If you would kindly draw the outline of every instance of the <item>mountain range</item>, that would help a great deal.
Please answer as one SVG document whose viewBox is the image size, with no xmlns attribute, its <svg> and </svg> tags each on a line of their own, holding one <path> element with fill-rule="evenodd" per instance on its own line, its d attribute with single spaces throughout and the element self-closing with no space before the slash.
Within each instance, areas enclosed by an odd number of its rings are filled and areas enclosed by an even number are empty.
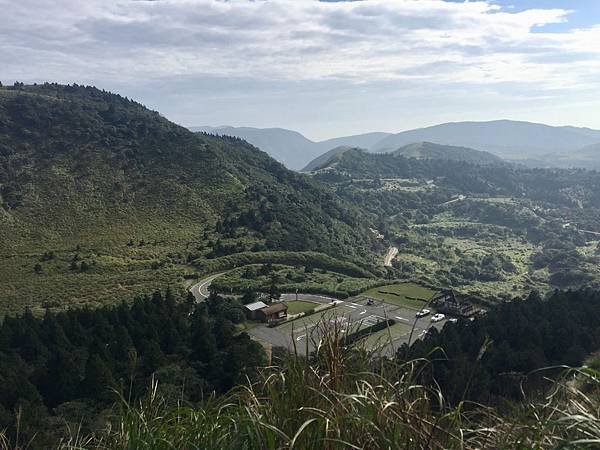
<svg viewBox="0 0 600 450">
<path fill-rule="evenodd" d="M 600 144 L 600 130 L 567 126 L 558 127 L 535 123 L 505 120 L 482 122 L 462 122 L 448 123 L 401 132 L 396 134 L 377 132 L 343 137 L 316 142 L 309 140 L 298 132 L 277 128 L 265 129 L 241 127 L 196 127 L 190 129 L 213 134 L 235 136 L 247 140 L 290 168 L 296 170 L 311 166 L 310 162 L 328 152 L 340 147 L 359 147 L 371 152 L 390 152 L 410 144 L 425 142 L 473 149 L 490 153 L 502 158 L 533 166 L 550 167 L 591 167 L 600 167 L 600 153 L 594 151 L 594 144 Z"/>
<path fill-rule="evenodd" d="M 351 136 L 340 137 L 318 142 L 314 142 L 298 132 L 280 128 L 268 128 L 232 127 L 228 126 L 214 127 L 206 126 L 204 127 L 190 127 L 190 131 L 221 135 L 234 136 L 243 139 L 262 150 L 291 169 L 296 170 L 302 169 L 307 163 L 329 150 L 341 146 L 351 146 L 365 148 L 369 148 L 388 136 L 390 133 L 375 132 Z"/>
</svg>

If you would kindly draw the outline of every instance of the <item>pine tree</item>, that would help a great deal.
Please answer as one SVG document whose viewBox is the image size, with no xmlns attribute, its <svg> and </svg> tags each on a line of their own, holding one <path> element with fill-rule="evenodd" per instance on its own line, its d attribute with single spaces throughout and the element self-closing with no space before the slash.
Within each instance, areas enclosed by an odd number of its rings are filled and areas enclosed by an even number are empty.
<svg viewBox="0 0 600 450">
<path fill-rule="evenodd" d="M 92 354 L 86 364 L 85 377 L 83 381 L 83 393 L 87 396 L 103 402 L 115 401 L 116 396 L 113 391 L 117 386 L 111 371 L 102 359 L 96 354 Z"/>
</svg>

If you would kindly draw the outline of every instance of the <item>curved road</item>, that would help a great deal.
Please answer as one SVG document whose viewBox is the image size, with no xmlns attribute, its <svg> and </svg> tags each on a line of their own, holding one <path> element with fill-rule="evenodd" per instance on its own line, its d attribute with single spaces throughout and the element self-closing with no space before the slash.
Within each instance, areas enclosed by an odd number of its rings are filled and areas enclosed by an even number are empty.
<svg viewBox="0 0 600 450">
<path fill-rule="evenodd" d="M 215 274 L 205 278 L 201 280 L 197 283 L 193 285 L 189 288 L 190 291 L 193 295 L 197 302 L 201 302 L 210 296 L 209 288 L 213 280 L 224 274 L 219 272 L 219 274 Z"/>
</svg>

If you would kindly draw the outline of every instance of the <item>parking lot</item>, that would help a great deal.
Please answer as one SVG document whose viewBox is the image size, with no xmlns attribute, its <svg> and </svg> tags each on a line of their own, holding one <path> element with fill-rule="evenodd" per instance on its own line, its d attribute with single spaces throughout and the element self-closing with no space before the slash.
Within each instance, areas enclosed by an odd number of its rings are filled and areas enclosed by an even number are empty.
<svg viewBox="0 0 600 450">
<path fill-rule="evenodd" d="M 383 330 L 374 333 L 360 340 L 358 345 L 363 345 L 369 350 L 375 350 L 385 355 L 391 356 L 399 346 L 422 337 L 430 326 L 442 328 L 446 320 L 431 324 L 431 314 L 418 320 L 415 316 L 418 309 L 407 306 L 400 306 L 383 301 L 361 296 L 344 301 L 336 301 L 336 306 L 321 312 L 271 328 L 263 325 L 254 328 L 248 332 L 255 337 L 269 343 L 274 346 L 280 346 L 302 354 L 313 351 L 321 340 L 324 330 L 329 326 L 333 325 L 338 326 L 340 331 L 348 334 L 391 318 L 395 323 Z M 320 297 L 317 303 L 322 304 L 330 303 L 330 299 Z M 302 300 L 309 300 L 306 295 Z"/>
</svg>

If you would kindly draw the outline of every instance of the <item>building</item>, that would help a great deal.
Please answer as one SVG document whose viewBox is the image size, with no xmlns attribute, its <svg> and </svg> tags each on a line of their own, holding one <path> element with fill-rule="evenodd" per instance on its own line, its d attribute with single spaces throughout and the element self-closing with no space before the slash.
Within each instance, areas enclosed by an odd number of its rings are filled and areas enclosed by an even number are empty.
<svg viewBox="0 0 600 450">
<path fill-rule="evenodd" d="M 261 301 L 245 305 L 246 310 L 248 311 L 248 315 L 250 319 L 255 320 L 259 320 L 257 316 L 257 311 L 268 307 L 268 305 Z"/>
<path fill-rule="evenodd" d="M 457 296 L 453 290 L 443 290 L 440 294 L 432 300 L 432 304 L 439 312 L 451 315 L 463 317 L 470 317 L 478 313 L 478 309 L 474 305 L 458 296 Z"/>
<path fill-rule="evenodd" d="M 275 303 L 267 307 L 256 310 L 256 319 L 265 322 L 271 322 L 281 320 L 287 318 L 287 312 L 288 306 L 284 303 Z"/>
</svg>

